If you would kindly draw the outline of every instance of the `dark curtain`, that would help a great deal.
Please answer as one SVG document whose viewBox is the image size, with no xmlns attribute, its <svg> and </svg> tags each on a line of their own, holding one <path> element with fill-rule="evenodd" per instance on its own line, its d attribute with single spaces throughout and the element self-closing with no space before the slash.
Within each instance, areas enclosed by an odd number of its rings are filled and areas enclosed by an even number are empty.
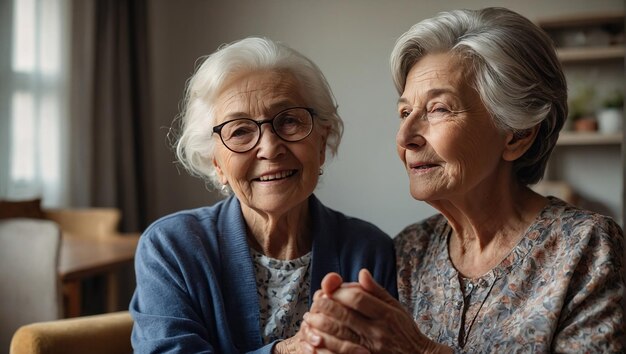
<svg viewBox="0 0 626 354">
<path fill-rule="evenodd" d="M 95 0 L 94 56 L 92 133 L 91 186 L 92 206 L 116 207 L 122 210 L 121 231 L 128 232 L 142 231 L 147 225 L 147 219 L 151 184 L 149 179 L 150 163 L 148 152 L 151 145 L 150 138 L 150 92 L 148 64 L 148 17 L 146 0 Z"/>
<path fill-rule="evenodd" d="M 153 127 L 150 114 L 151 100 L 148 56 L 148 23 L 147 0 L 73 0 L 72 5 L 72 25 L 71 96 L 72 144 L 70 166 L 71 195 L 72 205 L 78 207 L 116 207 L 122 211 L 121 232 L 140 232 L 148 225 L 147 217 L 154 206 L 152 199 L 154 187 L 151 179 L 152 163 L 148 155 L 153 149 L 151 138 Z M 85 315 L 105 312 L 105 283 L 101 276 L 82 282 L 82 308 Z M 134 273 L 132 265 L 119 271 L 119 310 L 126 309 L 134 288 Z"/>
</svg>

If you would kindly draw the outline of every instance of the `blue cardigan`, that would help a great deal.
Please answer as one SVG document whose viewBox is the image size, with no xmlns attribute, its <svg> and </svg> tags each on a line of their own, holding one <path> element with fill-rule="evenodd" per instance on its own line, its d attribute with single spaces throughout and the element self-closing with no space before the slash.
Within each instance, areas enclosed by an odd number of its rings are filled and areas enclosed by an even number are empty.
<svg viewBox="0 0 626 354">
<path fill-rule="evenodd" d="M 274 343 L 263 346 L 262 342 L 258 299 L 254 269 L 246 237 L 246 229 L 239 202 L 235 197 L 230 197 L 212 206 L 177 213 L 158 220 L 145 231 L 140 240 L 135 261 L 137 287 L 130 304 L 130 311 L 134 321 L 132 340 L 135 353 L 243 353 L 271 353 Z M 312 222 L 312 256 L 310 306 L 312 294 L 320 288 L 321 279 L 329 272 L 337 272 L 347 281 L 356 281 L 360 269 L 368 268 L 380 284 L 397 298 L 395 255 L 391 238 L 370 223 L 343 215 L 322 205 L 314 195 L 308 199 Z"/>
</svg>

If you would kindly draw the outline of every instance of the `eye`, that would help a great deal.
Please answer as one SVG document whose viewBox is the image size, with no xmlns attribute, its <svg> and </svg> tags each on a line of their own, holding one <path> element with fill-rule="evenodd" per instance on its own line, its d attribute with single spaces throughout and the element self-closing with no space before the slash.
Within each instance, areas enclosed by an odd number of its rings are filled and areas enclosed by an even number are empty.
<svg viewBox="0 0 626 354">
<path fill-rule="evenodd" d="M 429 120 L 435 120 L 445 118 L 449 116 L 451 112 L 450 108 L 447 106 L 443 104 L 438 103 L 431 106 L 428 110 L 427 116 Z"/>
<path fill-rule="evenodd" d="M 450 112 L 450 109 L 446 106 L 442 104 L 435 104 L 429 111 L 429 112 L 434 113 L 446 113 Z"/>
<path fill-rule="evenodd" d="M 244 119 L 239 119 L 228 122 L 222 129 L 222 137 L 228 140 L 233 139 L 247 139 L 257 134 L 258 130 L 257 126 L 252 122 L 248 120 Z"/>
<path fill-rule="evenodd" d="M 250 127 L 245 127 L 243 128 L 238 128 L 230 132 L 230 137 L 234 138 L 237 137 L 246 136 L 244 135 L 250 134 L 254 132 Z"/>
<path fill-rule="evenodd" d="M 288 116 L 281 117 L 280 124 L 283 126 L 290 126 L 297 125 L 301 124 L 301 120 L 294 116 Z"/>
<path fill-rule="evenodd" d="M 310 115 L 306 110 L 300 109 L 292 109 L 275 118 L 273 125 L 276 131 L 281 137 L 286 138 L 286 137 L 290 138 L 304 131 L 308 131 L 311 123 Z"/>
<path fill-rule="evenodd" d="M 411 111 L 407 109 L 402 109 L 399 111 L 399 115 L 400 119 L 404 119 L 408 117 L 411 113 Z"/>
</svg>

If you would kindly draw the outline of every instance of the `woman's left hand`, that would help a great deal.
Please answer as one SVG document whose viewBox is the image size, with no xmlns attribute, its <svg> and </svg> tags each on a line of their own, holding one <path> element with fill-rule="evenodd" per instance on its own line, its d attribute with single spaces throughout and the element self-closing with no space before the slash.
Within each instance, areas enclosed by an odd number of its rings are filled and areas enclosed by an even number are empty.
<svg viewBox="0 0 626 354">
<path fill-rule="evenodd" d="M 316 293 L 311 311 L 305 317 L 302 328 L 306 343 L 302 347 L 305 351 L 320 353 L 434 353 L 451 352 L 450 348 L 432 341 L 420 332 L 412 317 L 402 307 L 398 301 L 378 285 L 367 270 L 362 270 L 359 274 L 359 283 L 342 284 L 338 274 L 328 274 L 322 282 L 322 289 Z"/>
<path fill-rule="evenodd" d="M 272 354 L 294 354 L 303 352 L 301 348 L 306 344 L 304 338 L 304 329 L 302 325 L 297 333 L 292 337 L 288 338 L 277 343 L 272 350 Z"/>
</svg>

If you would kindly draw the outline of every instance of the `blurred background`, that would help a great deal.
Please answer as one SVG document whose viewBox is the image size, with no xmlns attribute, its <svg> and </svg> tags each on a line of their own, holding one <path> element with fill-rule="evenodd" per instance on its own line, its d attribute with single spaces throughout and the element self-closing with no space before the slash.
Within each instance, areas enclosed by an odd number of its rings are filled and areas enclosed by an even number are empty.
<svg viewBox="0 0 626 354">
<path fill-rule="evenodd" d="M 405 170 L 396 155 L 395 136 L 399 122 L 395 111 L 398 96 L 390 78 L 389 55 L 397 37 L 418 21 L 445 10 L 502 6 L 519 12 L 541 26 L 553 38 L 568 79 L 570 116 L 553 154 L 543 181 L 533 188 L 612 217 L 624 226 L 624 82 L 624 0 L 498 0 L 455 1 L 295 0 L 0 0 L 0 219 L 20 217 L 43 218 L 57 222 L 63 235 L 55 249 L 46 248 L 40 256 L 32 246 L 19 246 L 20 235 L 11 235 L 0 249 L 0 281 L 4 285 L 0 290 L 0 353 L 19 324 L 126 309 L 134 288 L 133 256 L 140 232 L 156 219 L 178 210 L 214 204 L 222 197 L 199 180 L 191 177 L 176 164 L 167 134 L 179 112 L 185 84 L 202 58 L 222 45 L 249 36 L 265 36 L 282 41 L 311 58 L 325 74 L 336 97 L 346 130 L 337 157 L 327 161 L 316 195 L 329 207 L 374 223 L 393 237 L 407 225 L 435 214 L 434 208 L 410 198 Z M 35 312 L 29 301 L 54 300 L 61 291 L 63 303 L 55 303 L 50 318 Z M 49 275 L 56 286 L 44 289 L 40 281 L 25 281 L 24 268 L 38 276 Z M 32 268 L 44 255 L 58 267 Z M 30 311 L 34 314 L 26 320 L 17 317 Z M 33 300 L 17 301 L 30 295 Z M 19 286 L 25 295 L 15 292 Z"/>
<path fill-rule="evenodd" d="M 568 130 L 576 131 L 572 121 L 590 117 L 592 124 L 581 133 L 568 133 L 556 149 L 546 179 L 551 182 L 537 187 L 543 192 L 558 195 L 611 216 L 623 224 L 624 179 L 623 154 L 624 28 L 624 0 L 497 1 L 331 0 L 306 1 L 294 0 L 171 1 L 167 0 L 114 1 L 110 0 L 0 0 L 0 199 L 13 200 L 41 198 L 44 207 L 116 207 L 122 211 L 122 231 L 139 232 L 155 219 L 177 210 L 212 204 L 221 198 L 177 166 L 166 135 L 179 110 L 185 84 L 201 58 L 225 43 L 249 36 L 266 36 L 286 43 L 312 59 L 322 69 L 334 91 L 346 130 L 337 158 L 328 161 L 316 194 L 326 205 L 348 214 L 369 220 L 393 236 L 405 226 L 435 213 L 434 209 L 409 197 L 406 174 L 395 152 L 395 135 L 398 124 L 394 106 L 398 96 L 392 85 L 388 61 L 395 39 L 417 21 L 448 9 L 502 6 L 515 10 L 543 26 L 566 53 L 562 58 L 567 71 L 573 112 Z M 616 106 L 621 114 L 608 123 L 599 122 L 599 113 L 604 107 Z"/>
</svg>

